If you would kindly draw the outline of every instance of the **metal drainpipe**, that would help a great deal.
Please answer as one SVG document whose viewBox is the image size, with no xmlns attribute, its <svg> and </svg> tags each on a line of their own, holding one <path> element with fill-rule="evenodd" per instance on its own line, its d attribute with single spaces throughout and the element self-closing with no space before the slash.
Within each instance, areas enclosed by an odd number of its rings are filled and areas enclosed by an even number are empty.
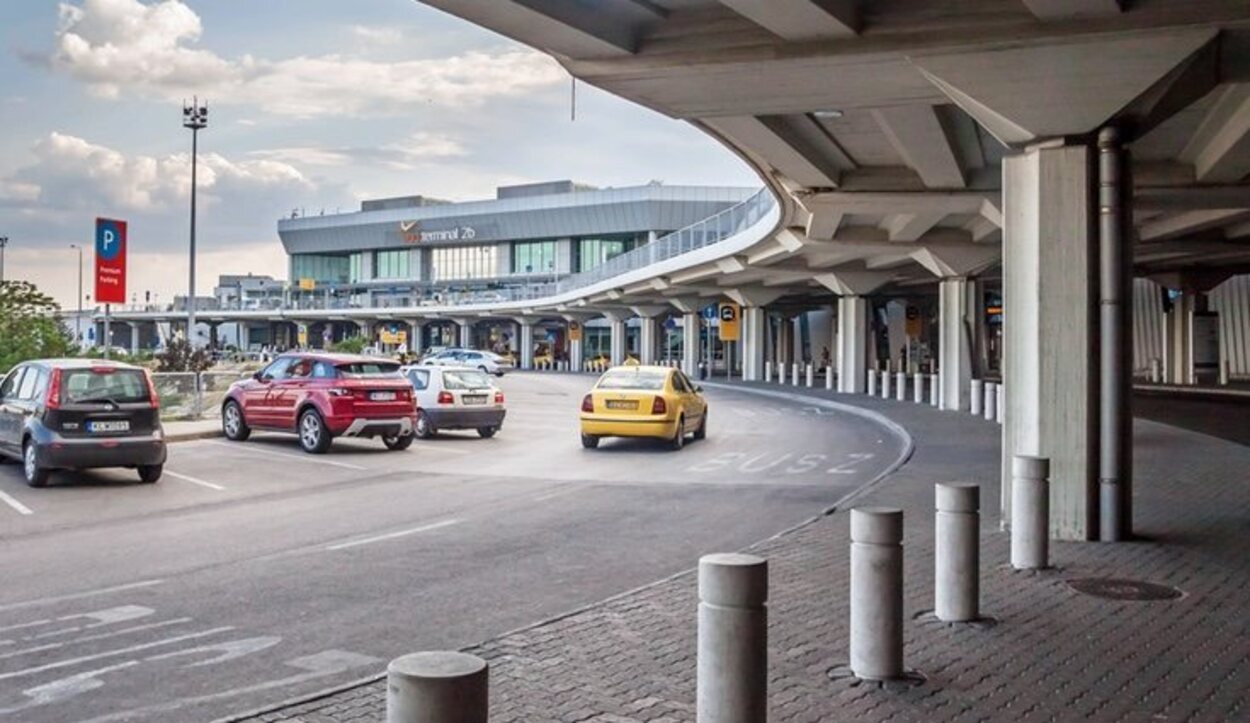
<svg viewBox="0 0 1250 723">
<path fill-rule="evenodd" d="M 1130 450 L 1126 345 L 1128 341 L 1123 300 L 1126 286 L 1127 271 L 1125 208 L 1127 181 L 1119 131 L 1112 126 L 1101 130 L 1098 136 L 1099 163 L 1100 321 L 1100 383 L 1099 442 L 1100 497 L 1099 538 L 1105 542 L 1123 541 L 1131 536 L 1131 480 L 1128 462 Z"/>
</svg>

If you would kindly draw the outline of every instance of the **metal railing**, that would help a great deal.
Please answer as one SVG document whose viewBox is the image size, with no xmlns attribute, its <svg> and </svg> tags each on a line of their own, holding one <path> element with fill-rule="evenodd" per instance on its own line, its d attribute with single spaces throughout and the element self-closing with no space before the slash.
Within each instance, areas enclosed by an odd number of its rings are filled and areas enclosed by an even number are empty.
<svg viewBox="0 0 1250 723">
<path fill-rule="evenodd" d="M 220 407 L 231 384 L 250 375 L 249 371 L 217 372 L 210 371 L 199 373 L 156 372 L 152 375 L 161 407 L 161 418 L 167 421 L 217 418 L 220 413 Z"/>
</svg>

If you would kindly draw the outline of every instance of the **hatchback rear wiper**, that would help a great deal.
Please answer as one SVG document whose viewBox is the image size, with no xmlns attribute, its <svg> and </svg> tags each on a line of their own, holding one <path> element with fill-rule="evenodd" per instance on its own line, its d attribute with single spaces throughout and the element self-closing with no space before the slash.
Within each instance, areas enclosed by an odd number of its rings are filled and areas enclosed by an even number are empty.
<svg viewBox="0 0 1250 723">
<path fill-rule="evenodd" d="M 102 396 L 98 396 L 96 397 L 85 397 L 74 401 L 74 403 L 107 403 L 114 407 L 120 407 L 120 405 L 117 401 L 110 397 Z"/>
</svg>

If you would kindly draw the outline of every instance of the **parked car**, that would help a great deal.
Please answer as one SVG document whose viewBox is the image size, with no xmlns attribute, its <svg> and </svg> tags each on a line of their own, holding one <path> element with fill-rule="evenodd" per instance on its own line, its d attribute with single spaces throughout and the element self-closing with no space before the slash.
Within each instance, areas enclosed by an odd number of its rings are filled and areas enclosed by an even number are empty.
<svg viewBox="0 0 1250 723">
<path fill-rule="evenodd" d="M 485 373 L 501 377 L 508 371 L 512 370 L 514 366 L 511 359 L 489 351 L 465 350 L 459 350 L 451 354 L 446 353 L 422 360 L 421 364 L 428 366 L 446 366 L 475 368 Z"/>
<path fill-rule="evenodd" d="M 412 366 L 404 369 L 403 373 L 415 391 L 417 414 L 415 433 L 417 437 L 424 439 L 436 436 L 440 430 L 475 429 L 482 438 L 492 438 L 500 429 L 506 416 L 505 398 L 503 392 L 496 388 L 487 374 L 478 369 L 459 367 L 425 366 Z"/>
<path fill-rule="evenodd" d="M 708 405 L 702 394 L 702 388 L 696 385 L 681 371 L 667 367 L 631 365 L 611 368 L 601 376 L 592 390 L 583 398 L 580 413 L 581 442 L 584 448 L 597 448 L 602 437 L 648 437 L 666 440 L 674 450 L 681 450 L 689 433 L 696 440 L 705 439 L 707 430 Z"/>
<path fill-rule="evenodd" d="M 159 399 L 149 373 L 143 368 L 114 361 L 79 359 L 56 359 L 25 362 L 12 369 L 0 383 L 0 455 L 21 460 L 26 481 L 32 488 L 45 486 L 53 470 L 122 467 L 136 468 L 142 483 L 154 483 L 160 479 L 167 452 L 159 412 Z"/>
<path fill-rule="evenodd" d="M 389 450 L 402 450 L 411 446 L 416 417 L 412 388 L 400 373 L 398 363 L 389 360 L 357 355 L 317 353 L 285 353 L 249 379 L 235 382 L 228 391 L 222 407 L 223 433 L 231 441 L 245 441 L 253 429 L 297 433 L 302 448 L 308 453 L 323 453 L 328 450 L 334 437 L 379 437 Z"/>
</svg>

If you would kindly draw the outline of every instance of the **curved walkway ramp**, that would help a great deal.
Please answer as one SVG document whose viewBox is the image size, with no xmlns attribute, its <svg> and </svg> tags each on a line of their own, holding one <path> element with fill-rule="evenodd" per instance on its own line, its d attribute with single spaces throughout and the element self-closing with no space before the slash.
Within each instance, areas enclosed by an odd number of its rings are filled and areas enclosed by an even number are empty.
<svg viewBox="0 0 1250 723">
<path fill-rule="evenodd" d="M 997 526 L 1000 427 L 973 417 L 906 403 L 787 389 L 880 412 L 907 429 L 916 444 L 910 461 L 852 501 L 852 505 L 896 505 L 905 509 L 906 664 L 926 679 L 919 686 L 869 686 L 831 679 L 829 671 L 846 662 L 848 638 L 848 515 L 841 509 L 750 548 L 770 562 L 770 720 L 776 722 L 834 720 L 1085 720 L 1116 721 L 1240 719 L 1250 707 L 1250 666 L 1245 665 L 1250 562 L 1242 548 L 1250 498 L 1243 471 L 1250 465 L 1250 447 L 1148 421 L 1135 424 L 1139 541 L 1126 544 L 1052 543 L 1053 569 L 1037 574 L 1014 572 L 1008 565 L 1008 539 Z M 581 721 L 612 723 L 694 720 L 696 576 L 686 573 L 469 649 L 491 662 L 491 720 L 496 722 Z M 938 625 L 922 613 L 932 608 L 933 483 L 951 479 L 982 483 L 982 610 L 995 624 Z M 385 716 L 385 681 L 376 678 L 235 721 L 377 721 Z M 1116 580 L 1130 574 L 1135 578 L 1109 586 L 1112 592 L 1134 589 L 1133 581 L 1179 589 L 1179 597 L 1153 601 L 1116 600 L 1084 594 L 1068 583 L 1074 580 Z"/>
</svg>

